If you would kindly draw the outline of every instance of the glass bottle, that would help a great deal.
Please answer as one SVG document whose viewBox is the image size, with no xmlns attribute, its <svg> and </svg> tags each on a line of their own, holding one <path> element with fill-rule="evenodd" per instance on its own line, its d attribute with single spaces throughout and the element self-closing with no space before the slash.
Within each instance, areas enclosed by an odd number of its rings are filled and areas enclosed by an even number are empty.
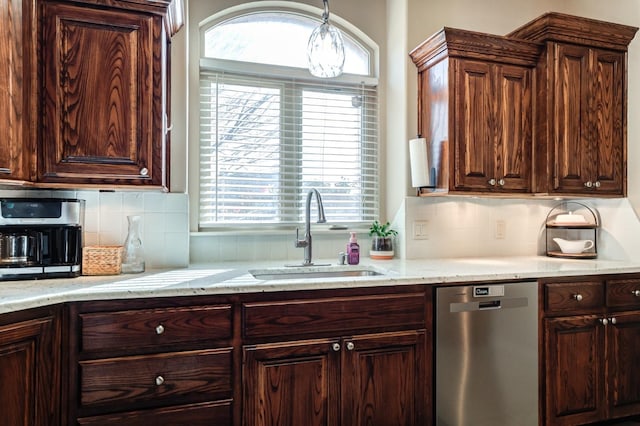
<svg viewBox="0 0 640 426">
<path fill-rule="evenodd" d="M 137 273 L 144 272 L 145 268 L 144 254 L 143 249 L 140 231 L 140 216 L 134 215 L 130 216 L 127 216 L 128 222 L 128 233 L 124 245 L 122 263 L 122 273 Z"/>
</svg>

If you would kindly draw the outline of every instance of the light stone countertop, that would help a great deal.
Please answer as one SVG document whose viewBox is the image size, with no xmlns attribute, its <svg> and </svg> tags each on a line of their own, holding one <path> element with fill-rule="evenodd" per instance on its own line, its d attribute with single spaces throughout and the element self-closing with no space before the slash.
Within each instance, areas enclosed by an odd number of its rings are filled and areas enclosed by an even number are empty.
<svg viewBox="0 0 640 426">
<path fill-rule="evenodd" d="M 477 258 L 459 258 L 424 260 L 405 260 L 373 261 L 365 257 L 358 266 L 336 266 L 334 260 L 315 260 L 316 264 L 333 262 L 333 266 L 318 266 L 310 269 L 328 270 L 373 269 L 383 275 L 355 277 L 313 278 L 278 280 L 257 280 L 248 271 L 274 268 L 283 269 L 285 261 L 228 263 L 211 265 L 199 264 L 180 269 L 147 271 L 143 274 L 110 276 L 86 276 L 75 278 L 15 281 L 0 281 L 0 314 L 65 302 L 78 301 L 226 294 L 302 290 L 347 288 L 418 284 L 459 283 L 480 281 L 533 280 L 538 278 L 640 272 L 640 261 L 590 260 L 577 260 L 553 258 L 542 256 L 498 258 L 487 257 Z M 292 271 L 300 268 L 285 268 Z"/>
</svg>

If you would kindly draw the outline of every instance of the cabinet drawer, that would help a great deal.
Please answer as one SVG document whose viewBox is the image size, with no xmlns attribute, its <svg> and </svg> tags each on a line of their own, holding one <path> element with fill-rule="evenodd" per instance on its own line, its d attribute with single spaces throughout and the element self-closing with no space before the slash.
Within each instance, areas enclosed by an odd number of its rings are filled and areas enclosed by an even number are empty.
<svg viewBox="0 0 640 426">
<path fill-rule="evenodd" d="M 160 345 L 180 344 L 210 340 L 229 339 L 232 334 L 231 320 L 232 316 L 232 310 L 230 305 L 216 306 L 178 307 L 143 310 L 135 310 L 80 314 L 81 330 L 81 350 L 85 351 L 100 350 L 121 350 L 126 353 L 127 349 L 149 347 Z"/>
<path fill-rule="evenodd" d="M 588 281 L 586 282 L 556 283 L 549 283 L 545 284 L 545 310 L 549 313 L 587 313 L 600 311 L 605 306 L 604 283 L 600 281 Z"/>
<path fill-rule="evenodd" d="M 250 338 L 312 334 L 316 336 L 360 331 L 365 329 L 406 327 L 411 328 L 423 328 L 425 324 L 425 293 L 398 294 L 393 294 L 338 298 L 310 299 L 303 299 L 275 302 L 248 303 L 243 305 L 244 323 L 244 336 Z"/>
<path fill-rule="evenodd" d="M 611 307 L 630 308 L 640 308 L 640 279 L 636 278 L 637 279 L 617 279 L 607 280 L 606 293 L 607 306 Z"/>
<path fill-rule="evenodd" d="M 166 426 L 182 426 L 186 425 L 193 426 L 231 426 L 232 422 L 231 406 L 231 401 L 227 400 L 222 402 L 195 404 L 140 411 L 136 411 L 107 415 L 82 418 L 78 419 L 78 425 L 83 426 L 100 426 L 107 425 L 130 426 L 147 426 L 155 424 Z"/>
<path fill-rule="evenodd" d="M 158 404 L 164 401 L 171 401 L 187 399 L 191 402 L 197 402 L 231 397 L 231 381 L 232 351 L 230 347 L 223 349 L 180 352 L 85 361 L 80 361 L 81 393 L 80 402 L 84 407 L 106 404 L 118 403 L 118 408 L 142 402 L 151 402 Z"/>
</svg>

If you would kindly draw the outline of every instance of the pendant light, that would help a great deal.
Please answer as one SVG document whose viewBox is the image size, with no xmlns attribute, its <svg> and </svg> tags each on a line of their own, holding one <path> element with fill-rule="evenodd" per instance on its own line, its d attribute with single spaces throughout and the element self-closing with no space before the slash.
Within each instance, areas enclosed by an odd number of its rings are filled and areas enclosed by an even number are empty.
<svg viewBox="0 0 640 426">
<path fill-rule="evenodd" d="M 345 56 L 343 40 L 339 30 L 329 23 L 329 11 L 328 0 L 323 0 L 324 6 L 324 11 L 322 15 L 322 24 L 313 31 L 309 39 L 307 49 L 308 64 L 310 73 L 315 76 L 325 78 L 337 77 L 342 74 Z"/>
</svg>

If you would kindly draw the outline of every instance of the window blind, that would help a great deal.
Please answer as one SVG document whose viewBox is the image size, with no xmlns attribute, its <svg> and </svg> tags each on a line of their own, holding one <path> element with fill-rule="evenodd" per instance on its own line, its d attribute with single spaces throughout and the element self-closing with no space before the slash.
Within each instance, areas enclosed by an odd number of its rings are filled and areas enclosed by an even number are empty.
<svg viewBox="0 0 640 426">
<path fill-rule="evenodd" d="M 228 224 L 294 224 L 304 221 L 304 204 L 308 190 L 315 188 L 321 193 L 328 223 L 368 222 L 377 218 L 379 201 L 377 116 L 378 112 L 377 86 L 370 84 L 341 83 L 334 81 L 310 81 L 246 75 L 202 69 L 200 76 L 200 200 L 199 223 L 201 230 Z"/>
</svg>

